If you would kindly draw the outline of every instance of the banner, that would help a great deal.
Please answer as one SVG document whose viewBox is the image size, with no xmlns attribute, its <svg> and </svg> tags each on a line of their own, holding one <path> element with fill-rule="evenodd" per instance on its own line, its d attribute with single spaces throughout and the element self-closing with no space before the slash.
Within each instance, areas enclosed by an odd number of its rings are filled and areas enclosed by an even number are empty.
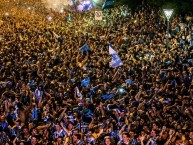
<svg viewBox="0 0 193 145">
<path fill-rule="evenodd" d="M 123 63 L 120 58 L 116 51 L 114 50 L 112 45 L 110 43 L 109 48 L 109 54 L 110 54 L 112 59 L 110 63 L 110 67 L 115 68 L 123 65 Z"/>
<path fill-rule="evenodd" d="M 80 48 L 79 47 L 79 51 L 89 51 L 90 50 L 90 46 L 89 48 L 86 44 L 84 45 Z"/>
<path fill-rule="evenodd" d="M 102 11 L 95 11 L 95 20 L 100 20 L 101 22 L 102 18 Z"/>
</svg>

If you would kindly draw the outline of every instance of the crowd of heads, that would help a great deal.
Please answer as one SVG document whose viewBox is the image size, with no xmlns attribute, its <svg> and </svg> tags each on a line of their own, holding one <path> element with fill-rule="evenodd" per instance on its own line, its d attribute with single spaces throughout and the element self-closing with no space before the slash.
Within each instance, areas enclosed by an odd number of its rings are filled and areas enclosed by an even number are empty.
<svg viewBox="0 0 193 145">
<path fill-rule="evenodd" d="M 61 13 L 52 10 L 45 9 L 43 5 L 32 0 L 28 0 L 23 3 L 13 3 L 12 8 L 8 6 L 1 10 L 0 31 L 0 143 L 8 145 L 38 145 L 49 145 L 53 144 L 58 145 L 126 145 L 130 144 L 135 145 L 189 145 L 193 144 L 193 59 L 193 28 L 192 21 L 186 19 L 186 15 L 173 15 L 170 21 L 169 35 L 167 31 L 167 22 L 161 9 L 152 7 L 144 2 L 133 11 L 128 6 L 121 6 L 109 9 L 103 10 L 103 21 L 94 21 L 94 10 L 79 12 L 72 7 L 65 10 Z M 120 67 L 113 68 L 108 65 L 112 58 L 109 54 L 109 43 L 113 46 L 123 63 Z M 91 49 L 87 51 L 79 51 L 81 47 L 85 44 Z M 81 81 L 89 79 L 89 83 L 85 85 Z M 31 4 L 30 8 L 26 4 Z"/>
</svg>

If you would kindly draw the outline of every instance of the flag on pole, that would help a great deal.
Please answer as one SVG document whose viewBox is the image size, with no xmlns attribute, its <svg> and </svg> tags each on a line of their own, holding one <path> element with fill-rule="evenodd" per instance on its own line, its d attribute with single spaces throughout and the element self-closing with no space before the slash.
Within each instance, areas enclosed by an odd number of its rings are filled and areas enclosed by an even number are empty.
<svg viewBox="0 0 193 145">
<path fill-rule="evenodd" d="M 119 56 L 115 50 L 114 50 L 112 45 L 110 43 L 109 45 L 109 54 L 110 54 L 112 59 L 110 63 L 110 67 L 115 68 L 123 65 L 123 64 Z"/>
<path fill-rule="evenodd" d="M 86 44 L 84 45 L 80 48 L 79 47 L 79 51 L 89 51 L 90 49 Z"/>
<path fill-rule="evenodd" d="M 82 99 L 82 95 L 79 90 L 78 87 L 75 87 L 75 89 L 77 96 L 81 99 Z"/>
</svg>

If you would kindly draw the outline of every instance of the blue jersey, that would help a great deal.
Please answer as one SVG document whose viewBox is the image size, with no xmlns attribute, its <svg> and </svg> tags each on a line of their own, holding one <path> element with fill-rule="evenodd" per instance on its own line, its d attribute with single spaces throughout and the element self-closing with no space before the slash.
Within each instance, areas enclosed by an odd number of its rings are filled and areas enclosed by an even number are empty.
<svg viewBox="0 0 193 145">
<path fill-rule="evenodd" d="M 76 127 L 82 132 L 80 133 L 87 133 L 88 129 L 89 123 L 83 122 L 83 120 L 80 124 L 79 122 Z"/>
</svg>

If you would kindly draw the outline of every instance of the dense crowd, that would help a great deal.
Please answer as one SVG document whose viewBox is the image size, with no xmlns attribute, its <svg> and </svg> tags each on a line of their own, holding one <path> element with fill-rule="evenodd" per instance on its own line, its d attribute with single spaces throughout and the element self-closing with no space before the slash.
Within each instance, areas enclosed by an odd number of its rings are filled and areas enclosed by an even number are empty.
<svg viewBox="0 0 193 145">
<path fill-rule="evenodd" d="M 94 145 L 183 145 L 193 145 L 193 59 L 193 28 L 192 21 L 186 20 L 184 16 L 175 15 L 171 18 L 169 36 L 166 32 L 167 24 L 161 10 L 151 7 L 143 2 L 134 12 L 127 6 L 117 7 L 103 11 L 104 21 L 94 21 L 94 11 L 79 12 L 66 10 L 61 13 L 46 9 L 40 5 L 29 8 L 21 4 L 13 5 L 15 9 L 1 11 L 0 34 L 0 144 L 5 145 Z M 123 62 L 122 66 L 114 68 L 110 67 L 109 43 L 111 43 Z M 90 47 L 90 51 L 82 51 L 78 50 L 85 44 Z M 84 84 L 83 80 L 89 79 L 89 83 Z M 33 5 L 33 0 L 29 1 Z"/>
</svg>

